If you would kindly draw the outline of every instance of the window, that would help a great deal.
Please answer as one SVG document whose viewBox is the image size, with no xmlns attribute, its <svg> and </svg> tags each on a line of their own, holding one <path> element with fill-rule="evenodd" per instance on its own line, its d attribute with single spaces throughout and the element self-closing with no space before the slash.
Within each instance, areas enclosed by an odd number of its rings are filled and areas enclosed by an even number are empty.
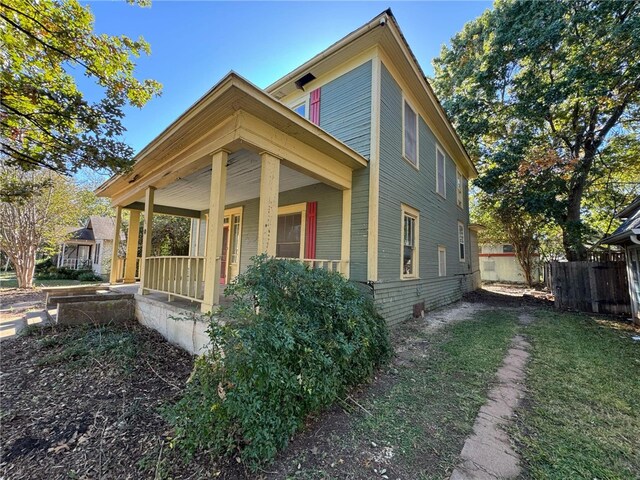
<svg viewBox="0 0 640 480">
<path fill-rule="evenodd" d="M 456 168 L 456 183 L 457 203 L 458 207 L 463 208 L 464 198 L 464 192 L 463 188 L 464 182 L 464 178 L 461 172 Z"/>
<path fill-rule="evenodd" d="M 418 165 L 418 134 L 417 115 L 405 99 L 403 106 L 403 131 L 404 129 L 403 138 L 403 155 L 411 164 L 417 167 Z"/>
<path fill-rule="evenodd" d="M 436 146 L 436 189 L 437 193 L 446 198 L 446 185 L 445 178 L 446 180 L 445 169 L 445 156 L 441 149 Z"/>
<path fill-rule="evenodd" d="M 276 247 L 276 257 L 285 258 L 304 258 L 305 233 L 306 203 L 298 204 L 281 207 L 278 210 L 278 217 Z"/>
<path fill-rule="evenodd" d="M 292 109 L 297 113 L 303 117 L 307 118 L 307 104 L 306 99 L 305 101 L 294 106 Z"/>
<path fill-rule="evenodd" d="M 466 258 L 465 251 L 465 230 L 464 225 L 462 222 L 458 222 L 458 231 L 459 253 L 459 261 L 464 262 Z"/>
<path fill-rule="evenodd" d="M 401 267 L 401 278 L 414 278 L 418 277 L 419 272 L 418 268 L 419 264 L 418 249 L 419 222 L 419 212 L 408 206 L 402 204 L 402 222 Z"/>
<path fill-rule="evenodd" d="M 438 273 L 440 277 L 446 276 L 446 248 L 439 245 L 438 250 Z"/>
<path fill-rule="evenodd" d="M 504 253 L 514 253 L 514 246 L 510 244 L 505 244 L 502 246 L 503 252 Z"/>
<path fill-rule="evenodd" d="M 94 264 L 99 264 L 100 258 L 100 253 L 101 245 L 102 244 L 98 243 L 95 245 L 94 260 Z"/>
</svg>

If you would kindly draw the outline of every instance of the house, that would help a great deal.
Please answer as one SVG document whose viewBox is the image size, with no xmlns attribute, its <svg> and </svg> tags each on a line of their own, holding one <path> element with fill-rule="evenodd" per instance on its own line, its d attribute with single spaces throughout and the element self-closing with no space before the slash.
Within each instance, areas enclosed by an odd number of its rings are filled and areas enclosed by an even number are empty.
<svg viewBox="0 0 640 480">
<path fill-rule="evenodd" d="M 480 266 L 481 278 L 483 281 L 496 282 L 521 283 L 526 283 L 524 272 L 515 254 L 515 248 L 513 244 L 492 243 L 480 244 Z M 532 270 L 532 278 L 534 282 L 538 282 L 541 277 L 540 265 L 536 265 Z M 538 253 L 534 255 L 538 258 Z"/>
<path fill-rule="evenodd" d="M 56 262 L 57 267 L 63 267 L 78 270 L 93 270 L 96 274 L 108 277 L 110 272 L 113 246 L 113 241 L 115 234 L 115 219 L 108 217 L 90 216 L 85 226 L 81 228 L 69 228 L 69 238 L 62 243 Z"/>
<path fill-rule="evenodd" d="M 476 229 L 469 224 L 468 182 L 478 173 L 406 42 L 389 9 L 262 91 L 234 72 L 228 74 L 138 154 L 133 169 L 104 183 L 96 192 L 111 199 L 117 210 L 117 225 L 123 209 L 130 210 L 127 259 L 138 249 L 138 224 L 144 211 L 141 277 L 137 304 L 148 305 L 149 294 L 157 292 L 199 303 L 201 311 L 211 311 L 219 302 L 223 287 L 244 270 L 256 254 L 298 259 L 314 268 L 324 268 L 339 272 L 368 290 L 391 325 L 457 299 L 479 284 Z M 186 257 L 150 257 L 151 222 L 155 212 L 192 218 L 191 251 Z M 133 282 L 132 270 L 124 274 L 124 282 Z M 139 307 L 139 318 L 147 315 Z"/>
<path fill-rule="evenodd" d="M 624 221 L 613 234 L 603 239 L 603 243 L 611 245 L 620 245 L 625 249 L 628 281 L 632 315 L 634 323 L 640 326 L 640 196 L 638 196 L 624 209 L 615 216 Z"/>
</svg>

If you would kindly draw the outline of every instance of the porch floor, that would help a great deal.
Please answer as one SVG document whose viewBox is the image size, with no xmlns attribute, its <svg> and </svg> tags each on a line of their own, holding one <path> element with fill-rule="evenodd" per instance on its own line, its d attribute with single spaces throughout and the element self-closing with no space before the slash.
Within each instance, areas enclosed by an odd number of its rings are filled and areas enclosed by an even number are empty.
<svg viewBox="0 0 640 480">
<path fill-rule="evenodd" d="M 158 302 L 186 310 L 190 311 L 199 312 L 200 310 L 200 303 L 182 298 L 176 297 L 171 301 L 168 300 L 168 293 L 151 292 L 144 295 L 146 298 L 154 300 Z M 139 281 L 134 283 L 111 285 L 109 290 L 119 293 L 124 293 L 138 295 L 140 285 Z M 231 298 L 221 294 L 219 298 L 219 305 L 229 305 L 231 302 Z"/>
</svg>

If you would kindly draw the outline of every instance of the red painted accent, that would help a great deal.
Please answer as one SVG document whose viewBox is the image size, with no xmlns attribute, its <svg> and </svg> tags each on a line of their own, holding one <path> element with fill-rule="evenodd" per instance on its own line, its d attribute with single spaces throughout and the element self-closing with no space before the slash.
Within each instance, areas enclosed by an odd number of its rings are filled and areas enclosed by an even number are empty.
<svg viewBox="0 0 640 480">
<path fill-rule="evenodd" d="M 310 92 L 309 120 L 316 125 L 320 125 L 320 105 L 321 89 L 319 88 Z"/>
<path fill-rule="evenodd" d="M 306 231 L 305 258 L 312 259 L 316 258 L 316 229 L 317 207 L 317 202 L 308 202 L 306 208 Z"/>
</svg>

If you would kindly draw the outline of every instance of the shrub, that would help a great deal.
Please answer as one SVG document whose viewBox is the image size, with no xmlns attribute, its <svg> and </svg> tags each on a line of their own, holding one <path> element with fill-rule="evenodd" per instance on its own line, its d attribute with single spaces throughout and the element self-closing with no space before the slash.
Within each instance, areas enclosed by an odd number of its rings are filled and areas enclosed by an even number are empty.
<svg viewBox="0 0 640 480">
<path fill-rule="evenodd" d="M 55 264 L 54 266 L 51 256 L 49 258 L 37 260 L 36 263 L 35 268 L 35 272 L 44 272 L 48 271 L 52 268 L 55 268 Z"/>
<path fill-rule="evenodd" d="M 92 271 L 84 271 L 77 276 L 77 280 L 78 280 L 82 282 L 92 282 L 103 281 L 103 278 L 99 275 L 96 274 Z"/>
<path fill-rule="evenodd" d="M 58 268 L 54 267 L 50 267 L 47 271 L 36 272 L 36 278 L 40 280 L 72 280 L 91 281 L 102 280 L 102 278 L 95 275 L 91 269 L 76 270 L 63 267 Z M 86 280 L 81 280 L 80 277 L 86 277 Z"/>
<path fill-rule="evenodd" d="M 389 359 L 392 351 L 385 322 L 376 311 L 372 301 L 361 293 L 358 287 L 336 273 L 310 269 L 299 262 L 272 259 L 261 256 L 225 292 L 233 297 L 232 305 L 222 312 L 228 324 L 222 326 L 212 317 L 208 331 L 211 341 L 211 352 L 198 358 L 183 398 L 166 412 L 175 429 L 175 444 L 191 454 L 202 448 L 216 454 L 226 454 L 238 450 L 242 458 L 252 467 L 272 458 L 303 425 L 306 416 L 331 404 L 346 393 L 348 389 L 369 379 L 377 366 Z"/>
</svg>

